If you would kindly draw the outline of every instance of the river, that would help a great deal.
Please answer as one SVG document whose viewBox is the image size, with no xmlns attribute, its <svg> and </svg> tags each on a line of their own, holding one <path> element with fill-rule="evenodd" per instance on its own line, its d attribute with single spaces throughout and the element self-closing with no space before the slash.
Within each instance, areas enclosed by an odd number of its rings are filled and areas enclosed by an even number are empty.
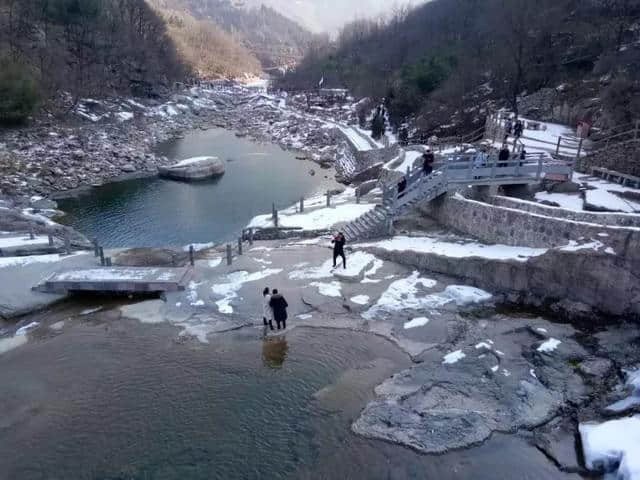
<svg viewBox="0 0 640 480">
<path fill-rule="evenodd" d="M 577 478 L 560 472 L 539 452 L 517 435 L 496 435 L 479 447 L 438 456 L 422 455 L 402 447 L 359 437 L 351 432 L 350 425 L 373 394 L 373 387 L 391 374 L 411 365 L 407 357 L 390 342 L 372 335 L 344 330 L 294 328 L 283 337 L 264 339 L 260 327 L 212 337 L 207 345 L 190 338 L 178 339 L 175 328 L 166 324 L 148 325 L 119 317 L 112 308 L 86 316 L 78 313 L 92 304 L 66 303 L 32 317 L 44 325 L 27 344 L 2 356 L 0 408 L 0 480 L 75 479 L 157 479 L 442 479 L 562 479 Z"/>
<path fill-rule="evenodd" d="M 159 145 L 156 152 L 176 161 L 197 156 L 217 156 L 225 162 L 226 172 L 221 178 L 195 183 L 178 182 L 152 177 L 116 182 L 93 188 L 77 196 L 59 200 L 59 207 L 67 214 L 58 221 L 76 229 L 90 238 L 97 238 L 104 247 L 154 247 L 181 246 L 189 244 L 230 241 L 238 237 L 242 229 L 253 216 L 270 212 L 274 202 L 278 208 L 288 207 L 304 196 L 308 196 L 337 186 L 333 171 L 320 169 L 316 163 L 296 159 L 294 154 L 270 143 L 258 143 L 236 136 L 231 132 L 221 129 L 211 129 L 206 131 L 194 131 L 181 138 Z M 317 172 L 312 177 L 310 170 Z"/>
</svg>

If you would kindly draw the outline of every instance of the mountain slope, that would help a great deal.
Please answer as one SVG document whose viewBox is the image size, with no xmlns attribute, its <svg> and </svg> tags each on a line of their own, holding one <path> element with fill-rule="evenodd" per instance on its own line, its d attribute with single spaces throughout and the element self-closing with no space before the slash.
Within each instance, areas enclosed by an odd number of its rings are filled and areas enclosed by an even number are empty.
<svg viewBox="0 0 640 480">
<path fill-rule="evenodd" d="M 631 110 L 633 93 L 639 91 L 640 45 L 640 0 L 433 0 L 409 12 L 401 12 L 386 22 L 359 21 L 345 27 L 336 43 L 313 49 L 296 71 L 283 79 L 281 86 L 292 88 L 310 88 L 323 76 L 327 86 L 348 86 L 358 95 L 385 98 L 393 118 L 398 124 L 408 117 L 417 117 L 425 131 L 449 122 L 454 114 L 458 124 L 481 124 L 482 116 L 475 108 L 480 102 L 491 101 L 517 109 L 521 94 L 566 84 L 573 88 L 573 95 L 566 100 L 571 103 L 598 96 L 604 102 L 581 114 L 588 116 L 611 116 L 611 106 L 604 101 L 610 97 L 627 110 L 615 120 L 622 121 L 640 114 Z M 621 90 L 624 85 L 626 102 L 613 93 Z"/>
<path fill-rule="evenodd" d="M 262 62 L 262 66 L 266 69 L 297 63 L 303 56 L 309 44 L 314 38 L 312 34 L 290 19 L 270 8 L 264 6 L 254 7 L 246 7 L 244 3 L 230 0 L 155 0 L 162 3 L 164 8 L 179 10 L 186 10 L 196 18 L 200 20 L 206 19 L 212 21 L 241 43 Z"/>
</svg>

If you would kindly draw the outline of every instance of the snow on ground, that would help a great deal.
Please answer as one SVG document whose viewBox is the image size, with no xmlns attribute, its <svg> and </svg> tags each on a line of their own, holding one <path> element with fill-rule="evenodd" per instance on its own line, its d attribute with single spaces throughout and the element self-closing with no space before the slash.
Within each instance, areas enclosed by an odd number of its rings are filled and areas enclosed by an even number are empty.
<svg viewBox="0 0 640 480">
<path fill-rule="evenodd" d="M 607 407 L 607 410 L 615 412 L 621 412 L 640 404 L 640 369 L 635 370 L 623 370 L 626 378 L 624 386 L 625 389 L 630 392 L 630 396 L 612 404 Z"/>
<path fill-rule="evenodd" d="M 333 281 L 331 282 L 313 282 L 309 285 L 317 287 L 320 294 L 324 296 L 333 297 L 342 297 L 341 288 L 341 283 L 337 281 Z"/>
<path fill-rule="evenodd" d="M 430 319 L 425 317 L 417 317 L 419 318 L 415 318 L 408 322 L 404 323 L 403 328 L 406 329 L 410 329 L 419 327 L 427 325 L 429 323 Z"/>
<path fill-rule="evenodd" d="M 562 208 L 574 211 L 582 211 L 584 203 L 583 198 L 578 194 L 553 193 L 543 192 L 535 193 L 535 198 L 538 202 L 547 201 L 556 203 Z"/>
<path fill-rule="evenodd" d="M 337 128 L 341 130 L 342 132 L 349 140 L 356 149 L 360 151 L 368 151 L 374 149 L 375 145 L 373 141 L 369 141 L 365 136 L 365 134 L 360 132 L 354 128 L 342 125 L 336 124 Z"/>
<path fill-rule="evenodd" d="M 585 463 L 588 469 L 594 471 L 603 471 L 616 474 L 615 478 L 619 480 L 640 480 L 640 414 L 632 417 L 608 421 L 600 424 L 590 423 L 583 423 L 578 426 L 582 442 Z"/>
<path fill-rule="evenodd" d="M 429 237 L 415 237 L 397 236 L 390 239 L 372 243 L 364 243 L 359 246 L 380 248 L 389 251 L 411 251 L 419 253 L 435 254 L 448 257 L 459 258 L 480 257 L 495 260 L 514 260 L 524 262 L 530 258 L 542 255 L 547 252 L 547 249 L 509 246 L 505 245 L 486 245 L 474 242 L 456 243 Z"/>
<path fill-rule="evenodd" d="M 457 306 L 463 306 L 481 303 L 488 301 L 492 298 L 491 294 L 483 290 L 469 286 L 451 285 L 446 287 L 444 291 L 440 294 L 443 298 L 455 301 Z"/>
<path fill-rule="evenodd" d="M 407 169 L 408 168 L 412 169 L 415 162 L 418 158 L 422 156 L 422 153 L 417 151 L 406 151 L 404 156 L 404 160 L 399 164 L 395 166 L 391 166 L 399 159 L 397 157 L 385 164 L 384 168 L 387 169 L 403 173 L 406 173 Z"/>
<path fill-rule="evenodd" d="M 32 330 L 33 330 L 39 326 L 39 322 L 32 322 L 27 325 L 22 327 L 21 327 L 17 330 L 15 334 L 16 336 L 25 335 Z"/>
<path fill-rule="evenodd" d="M 222 262 L 222 258 L 221 257 L 217 257 L 213 259 L 208 261 L 208 266 L 211 268 L 215 268 L 219 266 Z"/>
<path fill-rule="evenodd" d="M 87 309 L 84 310 L 79 313 L 80 316 L 86 316 L 100 311 L 104 308 L 101 306 L 98 307 Z"/>
<path fill-rule="evenodd" d="M 29 235 L 26 236 L 0 237 L 0 248 L 7 248 L 24 246 L 35 245 L 44 244 L 42 243 L 48 244 L 48 236 L 34 236 L 34 239 L 31 239 Z"/>
<path fill-rule="evenodd" d="M 538 347 L 537 350 L 539 352 L 546 353 L 550 353 L 556 350 L 556 349 L 561 343 L 562 342 L 554 338 L 550 338 Z"/>
<path fill-rule="evenodd" d="M 631 213 L 640 212 L 640 204 L 620 197 L 603 189 L 598 189 L 594 190 L 585 190 L 585 203 L 604 210 L 616 212 Z"/>
<path fill-rule="evenodd" d="M 357 251 L 352 254 L 347 255 L 347 268 L 343 269 L 341 265 L 341 259 L 338 258 L 337 268 L 334 272 L 336 276 L 343 278 L 352 279 L 358 278 L 365 269 L 371 265 L 374 269 L 376 257 L 374 255 L 361 251 Z"/>
<path fill-rule="evenodd" d="M 461 350 L 457 350 L 448 354 L 443 357 L 443 364 L 454 364 L 458 362 L 460 360 L 466 357 L 466 356 Z"/>
<path fill-rule="evenodd" d="M 228 314 L 234 313 L 231 305 L 231 301 L 238 297 L 238 292 L 244 284 L 257 281 L 282 272 L 282 269 L 266 269 L 261 271 L 252 273 L 245 271 L 239 271 L 231 273 L 226 276 L 228 283 L 216 284 L 211 287 L 214 294 L 224 297 L 216 302 L 218 309 L 221 313 Z"/>
<path fill-rule="evenodd" d="M 381 313 L 391 313 L 408 309 L 416 309 L 426 308 L 431 305 L 419 291 L 419 287 L 428 289 L 434 287 L 437 283 L 435 280 L 421 277 L 419 271 L 415 271 L 409 277 L 392 282 L 388 288 L 381 296 L 375 305 L 362 314 L 363 318 L 371 320 Z"/>
<path fill-rule="evenodd" d="M 212 248 L 216 245 L 212 242 L 208 242 L 210 243 L 196 243 L 184 246 L 183 247 L 183 251 L 188 252 L 190 251 L 190 247 L 193 247 L 195 252 L 196 252 Z"/>
<path fill-rule="evenodd" d="M 198 163 L 211 160 L 218 160 L 218 158 L 217 157 L 205 156 L 201 156 L 199 157 L 194 157 L 185 159 L 175 164 L 171 165 L 171 167 L 181 167 Z"/>
<path fill-rule="evenodd" d="M 290 279 L 322 279 L 331 277 L 333 272 L 333 261 L 329 259 L 319 266 L 308 266 L 308 263 L 297 264 L 292 271 L 288 275 Z"/>
<path fill-rule="evenodd" d="M 122 111 L 117 113 L 118 120 L 122 121 L 122 122 L 131 120 L 134 118 L 134 114 L 131 112 L 126 111 Z"/>
<path fill-rule="evenodd" d="M 366 305 L 370 302 L 370 297 L 366 295 L 358 295 L 353 297 L 349 300 L 354 303 L 360 305 Z"/>
<path fill-rule="evenodd" d="M 60 261 L 70 257 L 69 255 L 65 256 L 57 254 L 53 254 L 49 255 L 39 255 L 20 257 L 0 257 L 0 268 L 7 267 L 24 266 L 35 263 L 52 263 Z M 77 252 L 71 255 L 87 255 L 87 252 Z"/>
<path fill-rule="evenodd" d="M 568 244 L 558 249 L 562 251 L 574 252 L 582 250 L 592 250 L 597 252 L 604 249 L 604 253 L 615 255 L 615 251 L 610 247 L 606 247 L 601 241 L 597 240 L 593 240 L 589 242 L 580 244 L 574 240 L 570 240 Z"/>
<path fill-rule="evenodd" d="M 152 268 L 126 268 L 121 267 L 117 268 L 101 268 L 77 270 L 73 270 L 66 272 L 60 273 L 56 275 L 57 280 L 68 281 L 110 281 L 133 280 L 157 280 L 166 281 L 171 280 L 165 274 L 168 272 Z"/>
<path fill-rule="evenodd" d="M 375 204 L 346 204 L 348 205 L 335 206 L 313 210 L 308 212 L 287 215 L 279 213 L 279 227 L 299 227 L 305 230 L 323 230 L 330 229 L 335 225 L 342 223 L 348 223 L 358 218 L 374 208 Z M 268 214 L 255 217 L 250 223 L 247 228 L 270 228 L 274 226 L 272 215 Z"/>
</svg>

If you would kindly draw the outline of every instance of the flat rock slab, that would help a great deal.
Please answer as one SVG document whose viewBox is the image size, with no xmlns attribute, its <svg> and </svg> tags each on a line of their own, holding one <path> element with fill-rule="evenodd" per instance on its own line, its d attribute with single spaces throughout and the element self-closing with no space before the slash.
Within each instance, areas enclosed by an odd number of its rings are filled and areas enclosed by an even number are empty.
<svg viewBox="0 0 640 480">
<path fill-rule="evenodd" d="M 145 267 L 109 267 L 103 268 L 81 269 L 52 274 L 33 288 L 39 291 L 50 293 L 59 293 L 71 291 L 112 292 L 136 293 L 141 292 L 167 292 L 184 290 L 190 270 L 186 267 L 175 268 Z"/>
</svg>

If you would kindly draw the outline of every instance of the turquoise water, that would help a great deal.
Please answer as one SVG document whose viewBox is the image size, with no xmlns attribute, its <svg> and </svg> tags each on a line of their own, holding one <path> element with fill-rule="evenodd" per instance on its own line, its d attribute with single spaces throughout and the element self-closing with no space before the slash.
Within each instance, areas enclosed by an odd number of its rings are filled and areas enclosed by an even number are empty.
<svg viewBox="0 0 640 480">
<path fill-rule="evenodd" d="M 273 202 L 281 209 L 297 202 L 300 198 L 334 187 L 333 174 L 311 162 L 296 159 L 294 154 L 272 144 L 253 142 L 236 136 L 231 132 L 219 128 L 206 131 L 197 131 L 159 146 L 157 152 L 175 161 L 196 156 L 217 156 L 225 162 L 226 172 L 221 178 L 195 183 L 177 182 L 154 177 L 117 182 L 94 188 L 78 197 L 59 200 L 59 208 L 67 213 L 59 222 L 72 226 L 90 238 L 98 238 L 101 244 L 108 247 L 154 247 L 179 246 L 195 243 L 221 242 L 235 239 L 253 216 L 270 212 Z M 316 171 L 314 177 L 309 173 L 311 169 Z"/>
</svg>

